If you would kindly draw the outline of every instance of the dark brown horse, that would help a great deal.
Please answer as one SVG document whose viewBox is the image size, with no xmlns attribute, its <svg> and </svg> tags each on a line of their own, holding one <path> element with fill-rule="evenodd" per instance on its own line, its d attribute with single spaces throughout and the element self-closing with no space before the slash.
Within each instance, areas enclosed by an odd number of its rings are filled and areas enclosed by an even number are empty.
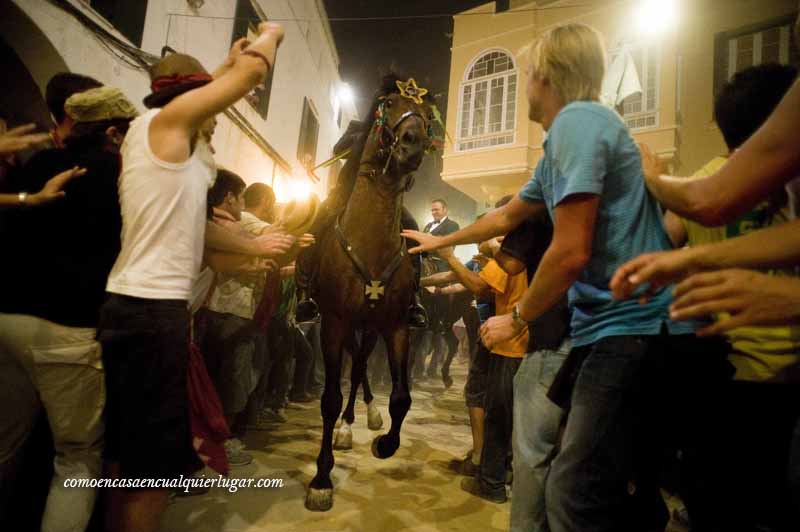
<svg viewBox="0 0 800 532">
<path fill-rule="evenodd" d="M 403 193 L 411 186 L 413 176 L 430 144 L 429 122 L 431 109 L 414 83 L 387 78 L 372 107 L 364 133 L 354 145 L 350 157 L 357 165 L 355 181 L 343 212 L 337 218 L 332 229 L 323 234 L 317 244 L 320 261 L 316 279 L 316 296 L 322 316 L 321 336 L 326 372 L 325 389 L 321 399 L 323 433 L 316 474 L 307 491 L 306 506 L 309 510 L 326 511 L 333 505 L 333 486 L 330 476 L 334 463 L 332 444 L 334 427 L 343 406 L 340 380 L 343 347 L 354 330 L 374 331 L 383 336 L 386 343 L 392 379 L 390 402 L 391 427 L 388 433 L 375 438 L 372 444 L 373 456 L 384 459 L 394 455 L 400 444 L 400 429 L 411 403 L 408 375 L 409 363 L 409 333 L 407 321 L 415 284 L 413 267 L 404 242 L 400 236 Z M 367 353 L 361 348 L 353 355 L 353 389 L 359 387 Z"/>
</svg>

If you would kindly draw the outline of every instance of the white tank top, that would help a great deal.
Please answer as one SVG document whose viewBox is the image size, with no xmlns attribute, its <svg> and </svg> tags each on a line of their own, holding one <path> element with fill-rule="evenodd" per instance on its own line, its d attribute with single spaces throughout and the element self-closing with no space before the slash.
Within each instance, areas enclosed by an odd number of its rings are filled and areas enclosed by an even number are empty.
<svg viewBox="0 0 800 532">
<path fill-rule="evenodd" d="M 121 251 L 109 276 L 107 287 L 108 292 L 148 299 L 190 299 L 193 286 L 199 276 L 204 244 L 206 217 L 207 191 L 215 179 L 216 169 L 207 146 L 203 141 L 199 141 L 191 157 L 183 163 L 170 163 L 158 159 L 150 149 L 148 133 L 151 120 L 161 109 L 153 109 L 133 121 L 121 147 L 122 167 L 118 187 L 122 218 Z"/>
</svg>

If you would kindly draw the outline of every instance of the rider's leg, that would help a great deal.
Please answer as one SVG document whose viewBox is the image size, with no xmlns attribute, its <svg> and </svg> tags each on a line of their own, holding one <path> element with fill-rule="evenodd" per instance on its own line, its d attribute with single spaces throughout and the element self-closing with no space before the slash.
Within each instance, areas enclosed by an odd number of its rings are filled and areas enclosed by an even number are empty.
<svg viewBox="0 0 800 532">
<path fill-rule="evenodd" d="M 419 292 L 420 288 L 421 268 L 421 257 L 418 253 L 410 255 L 414 272 L 414 298 L 411 306 L 409 310 L 409 325 L 414 328 L 426 328 L 428 325 L 428 318 L 425 309 L 422 305 Z M 419 230 L 418 225 L 413 217 L 407 209 L 403 207 L 401 213 L 401 228 L 406 229 Z M 408 240 L 406 242 L 407 250 L 415 244 Z"/>
</svg>

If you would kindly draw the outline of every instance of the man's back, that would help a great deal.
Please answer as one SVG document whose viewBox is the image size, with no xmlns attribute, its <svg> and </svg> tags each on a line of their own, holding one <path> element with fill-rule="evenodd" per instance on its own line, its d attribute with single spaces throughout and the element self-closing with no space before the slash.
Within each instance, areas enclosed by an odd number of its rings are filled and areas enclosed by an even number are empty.
<svg viewBox="0 0 800 532">
<path fill-rule="evenodd" d="M 555 209 L 566 197 L 577 194 L 588 194 L 600 196 L 589 263 L 569 291 L 570 304 L 573 309 L 572 328 L 576 346 L 592 343 L 603 337 L 625 334 L 656 334 L 668 319 L 667 309 L 671 296 L 668 289 L 663 289 L 647 305 L 640 305 L 636 300 L 615 301 L 609 289 L 609 282 L 617 268 L 626 261 L 643 253 L 671 249 L 659 207 L 645 187 L 639 151 L 621 119 L 614 111 L 594 102 L 580 101 L 571 103 L 562 109 L 554 120 L 544 144 L 545 154 L 536 169 L 535 178 L 521 192 L 523 199 L 543 200 L 552 216 Z M 693 326 L 669 324 L 675 332 L 691 332 Z"/>
</svg>

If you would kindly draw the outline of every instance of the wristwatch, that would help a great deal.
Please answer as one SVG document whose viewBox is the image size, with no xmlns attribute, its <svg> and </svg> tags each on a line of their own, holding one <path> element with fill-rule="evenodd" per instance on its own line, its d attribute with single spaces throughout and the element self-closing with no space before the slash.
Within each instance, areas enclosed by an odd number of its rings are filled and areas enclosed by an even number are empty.
<svg viewBox="0 0 800 532">
<path fill-rule="evenodd" d="M 524 326 L 526 327 L 529 323 L 522 319 L 519 311 L 519 304 L 515 304 L 513 308 L 512 313 L 512 318 L 517 325 Z"/>
</svg>

